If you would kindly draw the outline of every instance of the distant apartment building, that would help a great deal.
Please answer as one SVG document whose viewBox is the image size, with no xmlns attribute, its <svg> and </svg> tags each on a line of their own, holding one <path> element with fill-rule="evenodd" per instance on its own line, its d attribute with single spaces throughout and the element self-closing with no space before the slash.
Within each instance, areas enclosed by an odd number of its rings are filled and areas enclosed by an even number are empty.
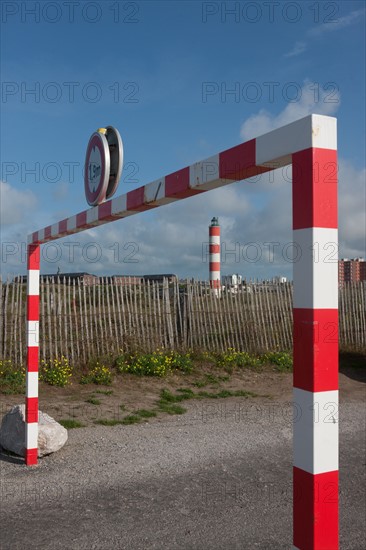
<svg viewBox="0 0 366 550">
<path fill-rule="evenodd" d="M 133 275 L 130 276 L 126 275 L 113 275 L 104 279 L 110 284 L 122 286 L 133 285 L 137 285 L 141 284 L 142 278 L 141 276 L 137 276 Z"/>
<path fill-rule="evenodd" d="M 99 277 L 95 275 L 83 272 L 78 273 L 67 273 L 45 274 L 40 275 L 40 284 L 49 283 L 65 283 L 70 285 L 77 284 L 88 286 L 100 283 L 99 282 Z M 14 283 L 19 283 L 26 284 L 28 279 L 27 275 L 23 275 L 14 277 Z"/>
<path fill-rule="evenodd" d="M 154 282 L 158 282 L 159 284 L 163 283 L 164 280 L 166 280 L 170 283 L 176 282 L 179 280 L 178 279 L 177 275 L 173 274 L 150 274 L 146 275 L 143 275 L 142 278 L 146 281 Z"/>
<path fill-rule="evenodd" d="M 366 263 L 364 258 L 360 258 L 350 259 L 345 258 L 338 261 L 338 265 L 339 277 L 339 286 L 343 286 L 345 282 L 346 283 L 351 282 L 366 281 Z"/>
<path fill-rule="evenodd" d="M 53 274 L 40 274 L 40 283 L 58 283 L 70 285 L 76 284 L 77 285 L 86 286 L 106 284 L 113 285 L 141 285 L 142 277 L 138 275 L 123 275 L 99 276 L 85 272 L 73 273 L 60 273 Z M 13 282 L 16 283 L 27 283 L 27 275 L 23 275 L 14 277 Z"/>
<path fill-rule="evenodd" d="M 42 275 L 41 278 L 44 283 L 47 279 L 51 282 L 53 281 L 57 282 L 58 280 L 62 283 L 64 282 L 69 285 L 78 284 L 82 286 L 90 286 L 99 284 L 100 278 L 96 275 L 84 272 L 72 272 L 70 273 L 61 273 L 54 275 Z"/>
</svg>

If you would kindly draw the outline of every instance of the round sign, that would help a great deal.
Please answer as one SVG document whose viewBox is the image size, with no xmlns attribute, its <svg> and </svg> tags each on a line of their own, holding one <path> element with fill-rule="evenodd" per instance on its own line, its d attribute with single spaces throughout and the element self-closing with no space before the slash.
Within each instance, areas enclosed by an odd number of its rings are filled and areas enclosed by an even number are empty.
<svg viewBox="0 0 366 550">
<path fill-rule="evenodd" d="M 85 162 L 84 182 L 86 199 L 89 205 L 94 206 L 103 202 L 106 198 L 110 173 L 110 155 L 108 143 L 106 136 L 99 132 L 95 132 L 91 137 L 88 144 Z"/>
<path fill-rule="evenodd" d="M 115 192 L 118 186 L 122 171 L 123 163 L 123 145 L 121 137 L 117 129 L 111 126 L 107 126 L 105 135 L 108 142 L 110 155 L 110 172 L 109 181 L 106 194 L 106 198 L 109 199 Z"/>
</svg>

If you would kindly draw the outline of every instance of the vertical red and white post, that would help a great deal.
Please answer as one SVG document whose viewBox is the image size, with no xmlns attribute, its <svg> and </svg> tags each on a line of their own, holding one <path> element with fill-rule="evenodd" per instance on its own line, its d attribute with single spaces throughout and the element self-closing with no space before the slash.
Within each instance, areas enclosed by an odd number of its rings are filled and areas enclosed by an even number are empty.
<svg viewBox="0 0 366 550">
<path fill-rule="evenodd" d="M 27 290 L 27 360 L 26 383 L 26 405 L 25 403 L 26 418 L 25 463 L 29 466 L 37 464 L 38 446 L 38 378 L 39 356 L 39 291 L 40 257 L 40 246 L 37 244 L 28 244 L 28 267 Z"/>
<path fill-rule="evenodd" d="M 219 297 L 221 290 L 221 278 L 220 255 L 220 228 L 218 218 L 214 217 L 211 221 L 209 228 L 209 275 L 210 287 L 215 295 Z"/>
<path fill-rule="evenodd" d="M 321 146 L 313 146 L 292 154 L 293 178 L 293 239 L 299 253 L 294 261 L 294 299 L 293 303 L 294 331 L 294 374 L 293 489 L 294 549 L 335 550 L 339 547 L 338 534 L 338 252 L 337 207 L 337 163 L 336 122 L 334 118 L 325 129 Z"/>
</svg>

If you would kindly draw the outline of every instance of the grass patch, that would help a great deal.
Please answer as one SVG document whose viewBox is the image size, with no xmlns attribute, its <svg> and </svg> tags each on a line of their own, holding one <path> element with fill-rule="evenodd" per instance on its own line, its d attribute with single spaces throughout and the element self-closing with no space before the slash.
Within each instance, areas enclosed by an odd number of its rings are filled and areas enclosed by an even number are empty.
<svg viewBox="0 0 366 550">
<path fill-rule="evenodd" d="M 220 384 L 220 380 L 215 376 L 212 374 L 207 374 L 206 373 L 205 378 L 207 382 L 207 383 L 216 385 Z"/>
<path fill-rule="evenodd" d="M 135 414 L 143 418 L 157 417 L 157 413 L 155 411 L 143 409 L 142 409 L 135 411 Z"/>
<path fill-rule="evenodd" d="M 126 406 L 123 404 L 121 404 L 119 408 L 120 408 L 121 411 L 125 411 L 126 410 Z"/>
<path fill-rule="evenodd" d="M 104 426 L 115 426 L 121 424 L 122 422 L 121 420 L 111 419 L 100 419 L 94 421 L 94 424 L 96 424 Z"/>
<path fill-rule="evenodd" d="M 206 391 L 201 391 L 195 396 L 198 398 L 212 398 L 217 397 L 216 394 L 213 394 Z"/>
<path fill-rule="evenodd" d="M 221 391 L 213 395 L 218 398 L 223 398 L 232 397 L 234 393 L 235 392 L 233 392 L 229 390 L 221 390 Z"/>
<path fill-rule="evenodd" d="M 73 429 L 80 428 L 84 427 L 84 425 L 78 421 L 73 419 L 61 419 L 63 420 L 59 420 L 59 424 L 61 424 L 64 428 L 69 429 Z"/>
<path fill-rule="evenodd" d="M 164 400 L 160 400 L 158 403 L 159 410 L 168 414 L 173 415 L 178 415 L 183 414 L 188 410 L 183 407 L 179 405 L 172 403 L 168 403 Z"/>
<path fill-rule="evenodd" d="M 129 425 L 141 422 L 141 417 L 135 414 L 133 414 L 128 416 L 127 416 L 120 421 L 120 424 L 127 425 Z"/>
<path fill-rule="evenodd" d="M 104 395 L 108 396 L 113 394 L 113 390 L 96 390 L 95 393 Z"/>
<path fill-rule="evenodd" d="M 172 394 L 169 390 L 165 389 L 162 389 L 160 393 L 160 401 L 164 401 L 166 403 L 176 403 L 190 398 L 190 396 L 185 393 L 178 395 L 176 395 Z"/>
<path fill-rule="evenodd" d="M 195 394 L 194 393 L 191 389 L 187 388 L 178 388 L 176 391 L 181 393 L 182 394 L 186 396 L 185 399 L 189 398 L 193 398 Z"/>
<path fill-rule="evenodd" d="M 158 406 L 159 410 L 168 414 L 173 415 L 184 414 L 188 410 L 181 406 L 175 403 L 188 399 L 192 398 L 194 396 L 193 392 L 187 393 L 184 388 L 180 388 L 181 392 L 180 395 L 176 395 L 172 394 L 169 390 L 165 389 L 161 390 L 160 395 L 160 399 L 158 402 Z"/>
<path fill-rule="evenodd" d="M 257 393 L 245 390 L 238 390 L 234 392 L 234 396 L 237 397 L 241 396 L 242 397 L 259 397 L 259 393 L 258 395 Z M 267 396 L 262 395 L 260 396 L 263 397 L 269 397 L 266 395 Z"/>
<path fill-rule="evenodd" d="M 204 380 L 199 380 L 195 382 L 192 383 L 192 385 L 198 388 L 202 388 L 207 386 L 208 385 L 220 385 L 221 382 L 225 382 L 229 380 L 230 379 L 230 375 L 218 375 L 216 376 L 212 374 L 207 374 L 203 375 L 205 376 Z"/>
<path fill-rule="evenodd" d="M 200 388 L 204 387 L 208 385 L 207 382 L 200 380 L 202 381 L 197 381 L 192 383 L 192 385 L 198 388 Z"/>
<path fill-rule="evenodd" d="M 100 405 L 101 403 L 102 402 L 98 399 L 92 396 L 90 397 L 89 398 L 85 400 L 85 402 L 95 405 Z"/>
<path fill-rule="evenodd" d="M 197 394 L 198 399 L 199 398 L 209 398 L 214 399 L 218 398 L 239 397 L 258 397 L 258 394 L 255 393 L 250 391 L 244 390 L 221 390 L 221 391 L 213 393 L 213 392 L 202 391 Z"/>
<path fill-rule="evenodd" d="M 175 410 L 175 404 L 188 399 L 198 399 L 207 398 L 212 399 L 232 397 L 257 397 L 259 394 L 245 390 L 229 390 L 225 389 L 215 392 L 201 391 L 197 393 L 188 388 L 178 388 L 179 395 L 175 395 L 166 389 L 161 390 L 160 397 L 158 404 L 159 409 L 170 414 L 182 414 L 187 410 L 178 405 L 176 406 L 178 411 L 184 411 L 182 412 L 170 412 Z"/>
<path fill-rule="evenodd" d="M 141 417 L 136 415 L 130 415 L 120 420 L 114 419 L 103 419 L 95 420 L 94 423 L 99 425 L 106 426 L 127 425 L 129 425 L 141 422 Z"/>
</svg>

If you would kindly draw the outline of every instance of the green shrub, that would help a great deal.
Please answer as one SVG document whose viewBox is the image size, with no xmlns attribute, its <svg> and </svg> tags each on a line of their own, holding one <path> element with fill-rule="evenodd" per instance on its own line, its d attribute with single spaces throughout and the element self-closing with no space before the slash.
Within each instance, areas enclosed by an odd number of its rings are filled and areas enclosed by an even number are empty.
<svg viewBox="0 0 366 550">
<path fill-rule="evenodd" d="M 261 359 L 255 355 L 250 354 L 246 352 L 241 352 L 237 351 L 233 348 L 228 348 L 228 351 L 216 355 L 216 362 L 218 366 L 226 369 L 231 370 L 235 367 L 259 367 L 262 363 Z"/>
<path fill-rule="evenodd" d="M 99 364 L 98 360 L 93 368 L 90 369 L 88 374 L 83 376 L 80 381 L 81 384 L 87 384 L 92 383 L 98 385 L 111 385 L 113 376 L 111 370 L 107 366 Z"/>
<path fill-rule="evenodd" d="M 272 364 L 276 366 L 279 371 L 290 371 L 292 368 L 292 356 L 288 352 L 280 351 L 271 352 L 261 355 L 249 354 L 251 353 L 237 351 L 233 348 L 229 348 L 228 350 L 222 353 L 216 354 L 216 365 L 231 372 L 236 367 L 240 368 L 247 367 L 252 367 L 256 368 L 266 364 Z"/>
<path fill-rule="evenodd" d="M 55 359 L 47 361 L 42 360 L 40 364 L 40 370 L 39 375 L 40 381 L 45 382 L 50 385 L 60 387 L 64 387 L 70 383 L 70 379 L 73 373 L 71 366 L 70 366 L 67 358 L 61 355 L 61 359 Z"/>
<path fill-rule="evenodd" d="M 172 369 L 181 371 L 187 373 L 191 373 L 193 369 L 193 365 L 192 360 L 190 354 L 182 354 L 175 352 L 171 352 L 172 362 Z"/>
<path fill-rule="evenodd" d="M 182 354 L 172 351 L 165 351 L 157 350 L 151 353 L 128 355 L 119 356 L 116 361 L 117 372 L 134 374 L 140 376 L 156 376 L 163 377 L 175 370 L 179 370 L 185 372 L 191 372 L 193 365 L 191 358 L 189 354 Z"/>
<path fill-rule="evenodd" d="M 0 360 L 0 385 L 2 393 L 7 394 L 12 394 L 23 393 L 24 395 L 25 389 L 25 380 L 26 372 L 24 367 L 16 368 L 10 360 Z"/>
<path fill-rule="evenodd" d="M 237 352 L 237 363 L 236 363 L 238 367 L 258 367 L 262 365 L 262 361 L 261 358 L 246 352 Z"/>
<path fill-rule="evenodd" d="M 291 371 L 293 366 L 293 358 L 288 352 L 280 351 L 278 352 L 272 352 L 266 353 L 263 357 L 263 362 L 274 364 L 277 368 L 277 370 L 286 372 L 287 371 Z"/>
</svg>

